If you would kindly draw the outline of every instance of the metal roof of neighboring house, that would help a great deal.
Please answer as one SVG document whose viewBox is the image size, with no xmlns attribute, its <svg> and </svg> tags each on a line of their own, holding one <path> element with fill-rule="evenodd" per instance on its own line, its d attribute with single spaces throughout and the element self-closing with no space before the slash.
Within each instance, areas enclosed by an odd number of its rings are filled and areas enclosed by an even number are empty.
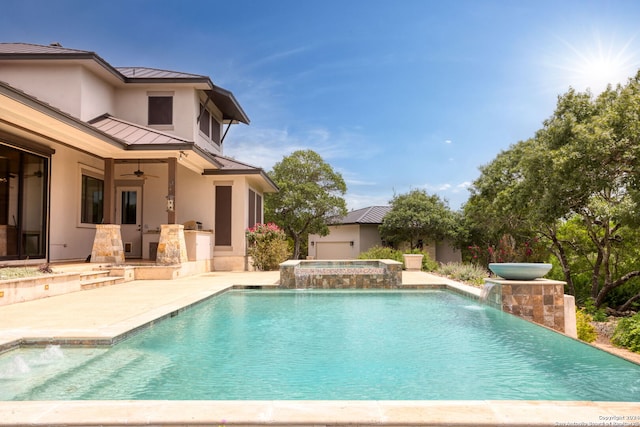
<svg viewBox="0 0 640 427">
<path fill-rule="evenodd" d="M 39 45 L 24 43 L 0 43 L 0 59 L 60 59 L 93 60 L 124 83 L 198 83 L 206 85 L 208 89 L 201 88 L 220 110 L 224 120 L 234 121 L 249 124 L 249 118 L 231 92 L 214 84 L 208 76 L 143 67 L 114 67 L 99 56 L 95 52 L 65 48 L 56 43 L 49 45 Z"/>
<path fill-rule="evenodd" d="M 384 217 L 390 210 L 391 206 L 372 206 L 352 211 L 345 216 L 339 219 L 334 223 L 338 224 L 381 224 Z"/>
</svg>

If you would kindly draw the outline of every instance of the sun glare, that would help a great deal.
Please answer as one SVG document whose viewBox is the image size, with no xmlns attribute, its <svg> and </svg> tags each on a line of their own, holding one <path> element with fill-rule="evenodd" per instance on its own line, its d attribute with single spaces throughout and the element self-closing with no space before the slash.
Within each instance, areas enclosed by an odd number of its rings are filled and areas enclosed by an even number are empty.
<svg viewBox="0 0 640 427">
<path fill-rule="evenodd" d="M 622 44 L 616 43 L 613 39 L 606 42 L 597 34 L 589 40 L 583 40 L 579 44 L 570 42 L 566 40 L 561 40 L 563 46 L 557 53 L 557 59 L 551 66 L 560 72 L 558 77 L 565 90 L 570 86 L 581 91 L 590 89 L 592 93 L 598 94 L 605 90 L 608 84 L 614 85 L 623 84 L 640 69 L 640 55 L 632 50 L 633 38 Z"/>
</svg>

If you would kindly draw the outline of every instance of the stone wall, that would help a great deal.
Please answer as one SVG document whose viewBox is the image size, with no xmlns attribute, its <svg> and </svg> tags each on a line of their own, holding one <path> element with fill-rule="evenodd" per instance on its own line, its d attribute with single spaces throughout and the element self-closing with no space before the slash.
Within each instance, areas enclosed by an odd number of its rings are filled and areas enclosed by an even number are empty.
<svg viewBox="0 0 640 427">
<path fill-rule="evenodd" d="M 324 261 L 286 261 L 280 265 L 280 288 L 291 289 L 391 289 L 400 287 L 402 283 L 402 263 L 390 260 L 374 260 L 360 261 L 347 261 L 332 262 Z M 303 269 L 301 264 L 305 264 Z"/>
<path fill-rule="evenodd" d="M 564 286 L 564 282 L 541 279 L 529 281 L 521 281 L 498 279 L 485 279 L 485 287 L 483 294 L 484 301 L 494 307 L 527 320 L 553 329 L 565 333 Z"/>
</svg>

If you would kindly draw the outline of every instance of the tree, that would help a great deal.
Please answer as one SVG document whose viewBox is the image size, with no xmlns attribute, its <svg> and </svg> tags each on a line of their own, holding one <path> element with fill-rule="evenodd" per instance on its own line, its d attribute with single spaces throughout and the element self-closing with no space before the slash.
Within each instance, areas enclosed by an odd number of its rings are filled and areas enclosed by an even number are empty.
<svg viewBox="0 0 640 427">
<path fill-rule="evenodd" d="M 347 211 L 343 197 L 346 192 L 346 185 L 341 175 L 333 170 L 318 154 L 311 150 L 299 150 L 275 164 L 269 176 L 278 185 L 280 192 L 265 195 L 265 215 L 269 220 L 279 225 L 293 241 L 294 245 L 293 259 L 299 259 L 300 253 L 301 241 L 305 239 L 310 232 L 324 236 L 328 234 L 328 225 L 332 219 L 346 215 Z"/>
<path fill-rule="evenodd" d="M 391 202 L 391 209 L 385 216 L 379 230 L 382 239 L 395 244 L 406 242 L 410 244 L 411 249 L 416 248 L 420 240 L 431 240 L 440 241 L 447 237 L 455 238 L 456 223 L 454 215 L 445 202 L 436 195 L 429 195 L 423 190 L 414 190 L 406 194 L 394 196 Z"/>
<path fill-rule="evenodd" d="M 637 251 L 629 250 L 628 240 L 637 234 L 638 187 L 640 143 L 640 73 L 623 87 L 609 88 L 595 99 L 589 92 L 578 93 L 572 89 L 560 97 L 554 113 L 532 139 L 515 144 L 482 169 L 480 178 L 473 184 L 471 197 L 464 210 L 475 226 L 484 231 L 484 235 L 495 239 L 499 232 L 507 231 L 513 234 L 535 234 L 546 239 L 553 254 L 557 257 L 570 290 L 574 295 L 581 290 L 575 286 L 588 286 L 587 293 L 599 306 L 605 303 L 613 291 L 622 287 L 630 288 L 631 296 L 625 306 L 640 298 L 640 286 L 631 285 L 640 274 Z"/>
</svg>

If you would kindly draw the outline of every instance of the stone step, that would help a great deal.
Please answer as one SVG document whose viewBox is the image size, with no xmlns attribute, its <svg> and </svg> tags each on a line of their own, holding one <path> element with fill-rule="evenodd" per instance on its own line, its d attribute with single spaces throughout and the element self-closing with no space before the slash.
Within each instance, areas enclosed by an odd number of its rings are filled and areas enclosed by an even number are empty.
<svg viewBox="0 0 640 427">
<path fill-rule="evenodd" d="M 81 289 L 86 290 L 123 283 L 124 282 L 124 278 L 120 276 L 103 276 L 87 279 L 81 279 Z"/>
<path fill-rule="evenodd" d="M 107 270 L 94 270 L 90 271 L 80 272 L 80 279 L 81 283 L 82 283 L 96 279 L 101 278 L 108 277 L 110 272 Z"/>
</svg>

